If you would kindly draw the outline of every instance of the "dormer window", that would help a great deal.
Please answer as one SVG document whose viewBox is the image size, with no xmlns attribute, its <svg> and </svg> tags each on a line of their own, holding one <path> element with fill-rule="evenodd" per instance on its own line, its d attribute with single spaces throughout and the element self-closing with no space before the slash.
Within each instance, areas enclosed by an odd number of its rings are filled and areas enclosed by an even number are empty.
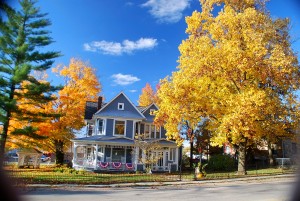
<svg viewBox="0 0 300 201">
<path fill-rule="evenodd" d="M 124 110 L 124 103 L 118 103 L 118 110 Z"/>
<path fill-rule="evenodd" d="M 154 115 L 154 112 L 157 110 L 153 109 L 150 109 L 150 113 L 149 111 L 150 115 Z"/>
</svg>

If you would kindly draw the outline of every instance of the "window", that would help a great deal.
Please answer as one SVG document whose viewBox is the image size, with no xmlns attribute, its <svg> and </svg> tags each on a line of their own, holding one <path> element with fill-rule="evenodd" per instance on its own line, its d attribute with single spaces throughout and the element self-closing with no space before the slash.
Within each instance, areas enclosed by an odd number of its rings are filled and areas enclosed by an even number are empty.
<svg viewBox="0 0 300 201">
<path fill-rule="evenodd" d="M 151 133 L 150 138 L 154 139 L 153 138 L 159 139 L 160 137 L 160 127 L 153 125 L 151 125 Z"/>
<path fill-rule="evenodd" d="M 159 126 L 155 126 L 155 138 L 159 139 L 160 137 L 160 127 Z"/>
<path fill-rule="evenodd" d="M 88 124 L 88 129 L 87 136 L 92 136 L 93 135 L 94 125 L 90 124 Z"/>
<path fill-rule="evenodd" d="M 152 115 L 154 115 L 154 112 L 157 110 L 153 109 L 150 109 L 150 110 L 149 114 Z"/>
<path fill-rule="evenodd" d="M 87 159 L 90 161 L 94 160 L 93 159 L 93 155 L 92 148 L 88 147 L 87 150 Z"/>
<path fill-rule="evenodd" d="M 100 134 L 100 135 L 104 134 L 104 120 L 102 119 L 98 119 L 98 134 Z"/>
<path fill-rule="evenodd" d="M 175 159 L 176 149 L 174 148 L 170 148 L 170 153 L 169 157 L 170 161 L 175 161 Z"/>
<path fill-rule="evenodd" d="M 124 159 L 125 159 L 125 149 L 121 148 L 112 148 L 112 162 L 123 162 L 123 163 L 125 162 L 121 160 Z"/>
<path fill-rule="evenodd" d="M 124 110 L 124 103 L 118 103 L 118 110 Z"/>
<path fill-rule="evenodd" d="M 157 110 L 154 109 L 150 109 L 150 115 L 154 115 L 154 112 Z"/>
<path fill-rule="evenodd" d="M 145 138 L 150 138 L 150 125 L 146 124 L 145 126 L 144 135 L 145 133 Z"/>
<path fill-rule="evenodd" d="M 135 135 L 139 134 L 139 124 L 137 122 L 135 125 Z"/>
<path fill-rule="evenodd" d="M 117 120 L 115 120 L 114 134 L 117 135 L 125 135 L 125 121 Z"/>
<path fill-rule="evenodd" d="M 155 126 L 153 125 L 151 125 L 151 138 L 155 138 Z"/>
</svg>

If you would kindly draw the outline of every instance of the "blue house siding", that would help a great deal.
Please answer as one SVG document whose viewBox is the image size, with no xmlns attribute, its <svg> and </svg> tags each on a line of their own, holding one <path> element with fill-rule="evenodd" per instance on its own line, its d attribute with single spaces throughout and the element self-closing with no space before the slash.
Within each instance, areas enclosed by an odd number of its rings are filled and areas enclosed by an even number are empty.
<svg viewBox="0 0 300 201">
<path fill-rule="evenodd" d="M 157 110 L 158 108 L 154 105 L 152 105 L 152 106 L 148 108 L 148 109 L 143 112 L 143 114 L 146 118 L 146 122 L 152 123 L 153 121 L 154 123 L 154 115 L 150 115 L 150 110 L 152 109 Z"/>
<path fill-rule="evenodd" d="M 112 119 L 107 119 L 106 132 L 106 136 L 113 136 L 113 132 L 114 120 Z"/>
<path fill-rule="evenodd" d="M 132 105 L 130 101 L 121 93 L 118 97 L 108 104 L 100 111 L 95 114 L 96 116 L 109 117 L 123 118 L 132 119 L 144 119 L 144 116 L 138 111 L 136 107 Z M 124 110 L 119 110 L 118 107 L 118 103 L 124 103 Z"/>
<path fill-rule="evenodd" d="M 126 123 L 126 137 L 130 138 L 134 137 L 132 136 L 133 132 L 133 121 L 129 120 L 127 120 Z"/>
</svg>

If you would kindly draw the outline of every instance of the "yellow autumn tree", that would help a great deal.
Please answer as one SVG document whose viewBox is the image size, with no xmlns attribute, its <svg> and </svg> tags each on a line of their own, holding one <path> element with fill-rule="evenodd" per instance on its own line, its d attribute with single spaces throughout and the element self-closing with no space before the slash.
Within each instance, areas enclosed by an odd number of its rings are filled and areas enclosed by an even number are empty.
<svg viewBox="0 0 300 201">
<path fill-rule="evenodd" d="M 140 96 L 139 95 L 139 99 L 138 102 L 139 106 L 147 106 L 153 103 L 154 103 L 158 102 L 155 100 L 157 99 L 156 96 L 156 92 L 154 91 L 149 83 L 146 83 L 146 85 L 143 89 L 142 87 L 142 92 Z"/>
<path fill-rule="evenodd" d="M 51 103 L 51 107 L 54 112 L 60 114 L 60 117 L 54 119 L 50 122 L 51 128 L 49 131 L 49 144 L 56 153 L 56 163 L 59 164 L 63 163 L 64 152 L 66 148 L 70 145 L 70 139 L 74 138 L 75 132 L 81 129 L 84 125 L 84 115 L 85 105 L 87 101 L 97 101 L 98 96 L 101 91 L 101 86 L 95 73 L 95 69 L 92 68 L 89 64 L 78 59 L 72 58 L 70 62 L 69 66 L 58 66 L 52 70 L 60 77 L 64 78 L 64 88 L 58 92 L 57 99 Z"/>
<path fill-rule="evenodd" d="M 159 110 L 156 114 L 155 123 L 164 124 L 169 138 L 176 139 L 178 143 L 182 143 L 182 139 L 179 133 L 181 123 L 186 120 L 194 129 L 202 118 L 209 118 L 209 123 L 207 127 L 210 131 L 212 136 L 211 141 L 213 145 L 222 146 L 226 141 L 237 147 L 238 153 L 238 174 L 246 174 L 245 159 L 247 147 L 264 139 L 274 141 L 285 136 L 290 136 L 297 121 L 298 110 L 295 92 L 299 87 L 299 67 L 297 58 L 290 45 L 288 30 L 289 19 L 272 19 L 266 9 L 264 0 L 200 0 L 202 12 L 194 11 L 192 15 L 186 18 L 187 27 L 186 32 L 189 36 L 179 47 L 180 53 L 178 71 L 173 72 L 172 76 L 161 80 L 160 87 L 158 91 L 159 105 Z M 221 7 L 221 11 L 215 16 L 214 9 Z"/>
</svg>

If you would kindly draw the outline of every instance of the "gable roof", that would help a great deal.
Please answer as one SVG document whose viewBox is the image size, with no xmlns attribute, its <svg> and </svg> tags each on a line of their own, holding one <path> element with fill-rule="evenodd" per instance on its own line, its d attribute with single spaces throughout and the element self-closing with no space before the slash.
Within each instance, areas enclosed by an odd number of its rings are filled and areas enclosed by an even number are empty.
<svg viewBox="0 0 300 201">
<path fill-rule="evenodd" d="M 154 105 L 156 108 L 157 110 L 158 108 L 158 106 L 154 103 L 151 104 L 142 108 L 140 109 L 142 109 L 141 112 L 143 113 Z"/>
<path fill-rule="evenodd" d="M 156 117 L 152 114 L 150 114 L 150 109 L 154 109 L 155 107 L 155 110 L 158 110 L 158 106 L 155 104 L 153 103 L 149 105 L 148 106 L 143 108 L 142 112 L 143 114 L 146 118 L 146 119 L 145 121 L 149 123 L 155 122 L 154 121 L 154 117 Z"/>
<path fill-rule="evenodd" d="M 109 102 L 103 107 L 94 114 L 94 116 L 109 117 L 116 117 L 132 119 L 145 119 L 145 117 L 140 111 L 130 100 L 123 92 L 121 92 L 116 96 Z M 125 109 L 123 110 L 118 110 L 117 107 L 114 107 L 114 109 L 109 108 L 114 104 L 116 104 L 116 102 L 119 98 L 120 99 L 128 103 L 128 104 L 130 108 L 129 109 L 125 107 Z"/>
</svg>

